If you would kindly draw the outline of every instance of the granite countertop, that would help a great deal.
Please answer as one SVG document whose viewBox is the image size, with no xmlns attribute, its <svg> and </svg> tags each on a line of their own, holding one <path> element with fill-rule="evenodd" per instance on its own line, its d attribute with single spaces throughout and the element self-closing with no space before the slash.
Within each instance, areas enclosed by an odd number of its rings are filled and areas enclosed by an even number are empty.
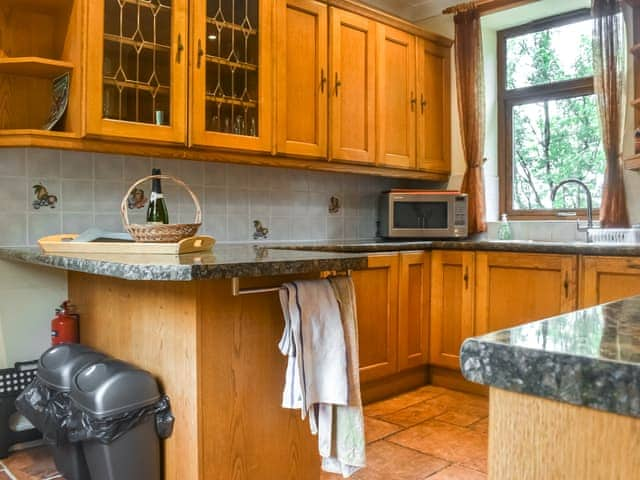
<svg viewBox="0 0 640 480">
<path fill-rule="evenodd" d="M 379 240 L 332 242 L 309 242 L 303 243 L 271 245 L 270 248 L 338 252 L 355 252 L 368 253 L 398 251 L 443 249 L 456 250 L 491 251 L 531 253 L 548 253 L 617 256 L 640 256 L 640 244 L 601 244 L 581 242 L 549 242 L 522 240 L 510 240 L 506 241 L 492 240 L 479 240 L 465 239 L 463 240 L 435 240 L 385 241 Z"/>
<path fill-rule="evenodd" d="M 277 250 L 251 245 L 216 245 L 212 252 L 178 255 L 111 255 L 107 254 L 57 255 L 43 254 L 38 247 L 8 248 L 0 248 L 0 259 L 9 260 L 131 280 L 187 281 L 205 279 L 225 279 L 235 277 L 254 277 L 332 271 L 360 270 L 367 267 L 367 254 L 299 251 L 295 250 Z"/>
<path fill-rule="evenodd" d="M 470 381 L 520 393 L 528 394 L 623 415 L 640 418 L 640 295 L 626 299 L 558 316 L 544 320 L 466 340 L 461 348 L 461 365 L 463 375 Z"/>
</svg>

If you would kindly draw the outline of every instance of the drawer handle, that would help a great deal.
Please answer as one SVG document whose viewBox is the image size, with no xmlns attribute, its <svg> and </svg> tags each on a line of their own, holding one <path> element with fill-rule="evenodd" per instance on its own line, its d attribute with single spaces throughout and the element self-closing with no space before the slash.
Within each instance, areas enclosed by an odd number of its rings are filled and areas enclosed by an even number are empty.
<svg viewBox="0 0 640 480">
<path fill-rule="evenodd" d="M 422 93 L 421 95 L 421 113 L 424 114 L 425 109 L 427 105 L 427 102 Z"/>
<path fill-rule="evenodd" d="M 563 283 L 564 288 L 565 298 L 568 298 L 569 288 L 569 282 L 567 277 L 565 274 L 564 285 Z"/>
<path fill-rule="evenodd" d="M 324 69 L 321 69 L 321 93 L 324 93 L 326 82 L 327 84 L 327 78 L 324 72 Z"/>
<path fill-rule="evenodd" d="M 465 285 L 465 289 L 468 289 L 469 285 L 469 277 L 468 266 L 466 266 L 465 269 L 463 278 Z"/>
<path fill-rule="evenodd" d="M 339 96 L 339 88 L 340 88 L 342 84 L 340 80 L 339 79 L 339 75 L 336 71 L 335 78 L 335 93 L 336 97 Z"/>
<path fill-rule="evenodd" d="M 636 269 L 640 269 L 640 264 L 629 263 L 627 266 L 629 267 L 627 268 Z"/>
<path fill-rule="evenodd" d="M 414 94 L 414 92 L 411 92 L 411 101 L 410 99 L 411 107 L 411 111 L 414 112 L 417 103 L 417 99 Z"/>
</svg>

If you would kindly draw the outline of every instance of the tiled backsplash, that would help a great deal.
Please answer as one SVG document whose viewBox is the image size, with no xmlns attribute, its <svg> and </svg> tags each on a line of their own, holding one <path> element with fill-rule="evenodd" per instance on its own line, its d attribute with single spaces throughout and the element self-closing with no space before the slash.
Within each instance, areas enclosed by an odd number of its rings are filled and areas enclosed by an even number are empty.
<svg viewBox="0 0 640 480">
<path fill-rule="evenodd" d="M 203 213 L 203 233 L 212 235 L 219 241 L 249 241 L 253 239 L 254 220 L 260 220 L 269 231 L 268 240 L 344 240 L 373 238 L 376 230 L 378 192 L 391 187 L 429 187 L 424 183 L 367 176 L 181 160 L 157 159 L 30 148 L 0 149 L 0 246 L 32 245 L 43 236 L 58 233 L 78 233 L 94 225 L 112 231 L 122 231 L 119 205 L 127 189 L 135 180 L 150 174 L 152 167 L 160 167 L 163 173 L 181 178 L 191 187 L 201 201 Z M 188 194 L 172 183 L 164 181 L 163 186 L 171 222 L 192 222 L 194 207 Z M 144 222 L 146 209 L 129 210 L 131 222 Z M 38 203 L 32 186 L 42 184 L 49 194 Z M 328 213 L 332 197 L 337 197 L 341 206 L 337 213 Z M 52 208 L 46 198 L 57 201 Z M 142 187 L 148 195 L 148 184 Z"/>
</svg>

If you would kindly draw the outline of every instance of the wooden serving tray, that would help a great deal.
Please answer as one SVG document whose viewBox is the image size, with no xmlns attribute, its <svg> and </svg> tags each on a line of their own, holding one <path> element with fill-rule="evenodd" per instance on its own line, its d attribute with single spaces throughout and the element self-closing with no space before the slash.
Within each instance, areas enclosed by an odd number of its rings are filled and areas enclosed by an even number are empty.
<svg viewBox="0 0 640 480">
<path fill-rule="evenodd" d="M 79 234 L 60 234 L 41 238 L 38 243 L 44 253 L 53 254 L 93 254 L 97 253 L 120 254 L 158 254 L 175 255 L 199 252 L 211 250 L 215 243 L 215 239 L 209 236 L 196 236 L 184 239 L 176 243 L 151 243 L 116 241 L 72 242 Z"/>
</svg>

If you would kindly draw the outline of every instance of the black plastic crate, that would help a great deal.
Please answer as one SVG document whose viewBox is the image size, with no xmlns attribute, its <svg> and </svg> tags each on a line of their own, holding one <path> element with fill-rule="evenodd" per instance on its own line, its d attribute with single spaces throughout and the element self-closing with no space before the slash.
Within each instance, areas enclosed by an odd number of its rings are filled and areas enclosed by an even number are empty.
<svg viewBox="0 0 640 480">
<path fill-rule="evenodd" d="M 36 377 L 38 364 L 37 360 L 30 362 L 21 362 L 15 363 L 14 368 L 0 369 L 0 458 L 6 458 L 9 454 L 9 448 L 13 445 L 20 443 L 28 442 L 42 438 L 41 432 L 34 428 L 18 432 L 14 431 L 10 428 L 10 419 L 17 411 L 15 407 L 15 401 L 17 397 Z"/>
</svg>

